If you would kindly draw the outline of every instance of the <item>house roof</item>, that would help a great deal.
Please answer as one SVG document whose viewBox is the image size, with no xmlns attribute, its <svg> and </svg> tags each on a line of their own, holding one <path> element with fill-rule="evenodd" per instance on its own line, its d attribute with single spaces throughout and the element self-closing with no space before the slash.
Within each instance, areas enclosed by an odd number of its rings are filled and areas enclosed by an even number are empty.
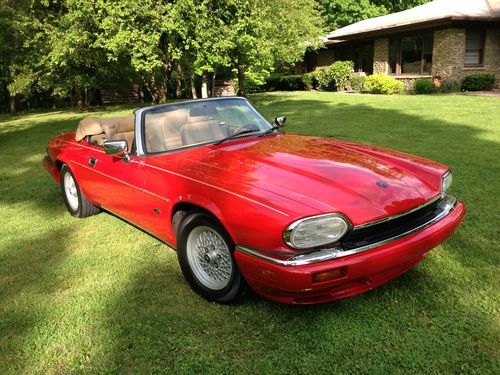
<svg viewBox="0 0 500 375">
<path fill-rule="evenodd" d="M 331 42 L 338 40 L 344 40 L 367 36 L 369 34 L 388 32 L 398 29 L 413 28 L 423 27 L 429 25 L 437 25 L 444 24 L 455 21 L 500 21 L 500 0 L 435 0 L 423 5 L 404 11 L 387 15 L 364 20 L 331 32 L 325 37 Z"/>
</svg>

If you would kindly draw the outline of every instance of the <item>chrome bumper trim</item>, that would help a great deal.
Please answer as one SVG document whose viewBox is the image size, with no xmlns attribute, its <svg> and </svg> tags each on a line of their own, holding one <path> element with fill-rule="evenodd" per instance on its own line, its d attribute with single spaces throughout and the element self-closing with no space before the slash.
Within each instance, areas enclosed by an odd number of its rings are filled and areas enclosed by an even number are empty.
<svg viewBox="0 0 500 375">
<path fill-rule="evenodd" d="M 237 245 L 236 249 L 241 252 L 278 265 L 285 266 L 300 266 L 336 259 L 370 250 L 387 244 L 403 238 L 427 228 L 445 217 L 454 210 L 458 202 L 457 198 L 451 195 L 446 195 L 441 204 L 442 212 L 427 222 L 406 232 L 402 233 L 398 235 L 372 244 L 345 251 L 340 246 L 328 249 L 319 250 L 304 254 L 293 256 L 287 259 L 276 259 L 265 255 L 257 250 L 241 245 Z"/>
</svg>

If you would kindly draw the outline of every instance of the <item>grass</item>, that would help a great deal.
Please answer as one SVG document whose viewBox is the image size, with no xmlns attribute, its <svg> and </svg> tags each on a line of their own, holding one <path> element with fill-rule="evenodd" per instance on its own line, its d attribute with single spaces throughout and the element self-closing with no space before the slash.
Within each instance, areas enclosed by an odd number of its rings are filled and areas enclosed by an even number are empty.
<svg viewBox="0 0 500 375">
<path fill-rule="evenodd" d="M 68 111 L 51 111 L 0 118 L 0 315 L 0 373 L 190 373 L 247 374 L 422 373 L 499 373 L 499 298 L 498 287 L 500 200 L 500 103 L 499 99 L 463 96 L 355 96 L 308 92 L 260 94 L 250 97 L 257 107 L 270 117 L 280 114 L 288 116 L 287 131 L 348 139 L 388 147 L 434 159 L 453 167 L 455 180 L 453 190 L 467 204 L 469 212 L 461 228 L 412 271 L 381 287 L 356 297 L 327 304 L 304 307 L 280 305 L 252 296 L 239 306 L 223 306 L 205 302 L 188 288 L 178 266 L 175 253 L 152 237 L 106 213 L 80 221 L 67 214 L 58 188 L 40 164 L 46 142 L 55 134 L 75 128 L 78 120 L 87 115 Z M 131 106 L 112 108 L 91 115 L 123 115 L 131 112 Z"/>
</svg>

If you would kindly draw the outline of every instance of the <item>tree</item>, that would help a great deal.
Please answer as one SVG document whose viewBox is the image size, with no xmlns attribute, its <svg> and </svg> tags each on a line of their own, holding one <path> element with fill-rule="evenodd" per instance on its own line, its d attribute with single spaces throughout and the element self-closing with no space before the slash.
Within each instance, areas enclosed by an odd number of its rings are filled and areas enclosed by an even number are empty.
<svg viewBox="0 0 500 375">
<path fill-rule="evenodd" d="M 175 4 L 169 1 L 161 0 L 123 0 L 119 2 L 108 0 L 99 1 L 100 28 L 97 44 L 106 50 L 108 61 L 128 60 L 133 68 L 143 79 L 145 85 L 150 93 L 155 104 L 167 101 L 168 82 L 174 67 L 174 62 L 182 56 L 182 40 L 183 20 L 174 18 L 172 14 Z"/>
<path fill-rule="evenodd" d="M 197 22 L 195 36 L 198 47 L 197 60 L 199 64 L 204 63 L 207 69 L 213 69 L 215 65 L 230 66 L 236 71 L 238 82 L 238 95 L 245 95 L 245 78 L 247 73 L 267 75 L 279 64 L 292 64 L 302 58 L 306 48 L 318 48 L 321 44 L 320 37 L 324 32 L 320 15 L 315 0 L 249 0 L 245 1 L 237 0 L 217 0 L 211 1 L 205 0 L 200 2 L 205 17 Z"/>
<path fill-rule="evenodd" d="M 329 30 L 334 30 L 362 20 L 412 8 L 430 1 L 431 0 L 318 0 L 322 7 L 322 12 Z"/>
<path fill-rule="evenodd" d="M 16 113 L 16 86 L 11 86 L 22 64 L 24 57 L 28 52 L 24 45 L 25 41 L 29 39 L 29 31 L 27 27 L 29 24 L 30 2 L 27 0 L 3 0 L 0 4 L 0 56 L 1 70 L 2 74 L 0 78 L 4 92 L 4 95 L 8 96 L 9 102 L 9 109 L 12 115 Z M 23 90 L 26 90 L 26 84 L 23 84 Z"/>
</svg>

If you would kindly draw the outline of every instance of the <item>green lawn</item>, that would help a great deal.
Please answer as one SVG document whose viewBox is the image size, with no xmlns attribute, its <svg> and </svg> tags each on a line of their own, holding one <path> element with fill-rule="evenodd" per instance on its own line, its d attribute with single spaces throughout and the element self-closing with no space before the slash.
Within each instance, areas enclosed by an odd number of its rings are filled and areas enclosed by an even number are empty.
<svg viewBox="0 0 500 375">
<path fill-rule="evenodd" d="M 47 112 L 0 118 L 0 338 L 0 374 L 37 373 L 149 373 L 153 372 L 238 374 L 437 373 L 499 373 L 500 343 L 498 271 L 500 248 L 500 99 L 463 96 L 354 96 L 329 93 L 273 93 L 250 96 L 255 105 L 269 117 L 281 114 L 288 116 L 288 131 L 340 138 L 379 145 L 427 157 L 452 166 L 454 173 L 454 192 L 466 202 L 469 211 L 462 227 L 445 243 L 438 247 L 415 269 L 384 286 L 360 296 L 323 305 L 303 307 L 279 305 L 252 295 L 239 306 L 224 306 L 208 303 L 193 293 L 183 279 L 174 252 L 154 238 L 106 213 L 80 221 L 67 214 L 59 189 L 40 163 L 47 141 L 55 134 L 75 128 L 79 118 L 104 113 Z M 105 110 L 106 115 L 128 114 L 132 106 Z"/>
</svg>

